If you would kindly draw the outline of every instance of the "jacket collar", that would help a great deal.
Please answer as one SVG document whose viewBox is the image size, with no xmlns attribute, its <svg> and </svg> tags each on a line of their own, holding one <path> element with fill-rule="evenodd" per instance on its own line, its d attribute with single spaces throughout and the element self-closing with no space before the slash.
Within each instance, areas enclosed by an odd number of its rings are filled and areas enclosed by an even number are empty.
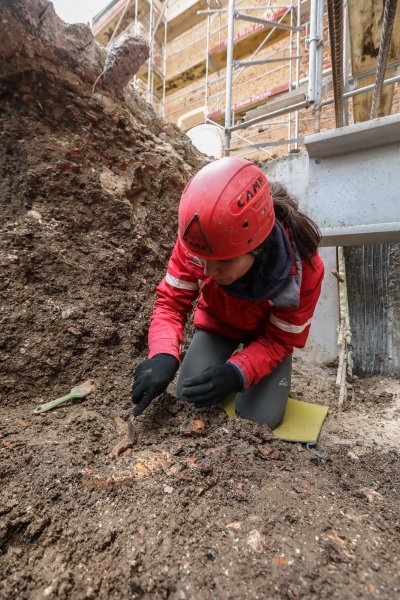
<svg viewBox="0 0 400 600">
<path fill-rule="evenodd" d="M 294 308 L 299 307 L 302 272 L 302 263 L 289 230 L 285 228 L 280 221 L 276 220 L 271 234 L 257 252 L 256 259 L 251 269 L 242 277 L 229 286 L 221 286 L 229 295 L 245 300 L 256 301 L 268 300 L 273 304 L 278 306 Z"/>
</svg>

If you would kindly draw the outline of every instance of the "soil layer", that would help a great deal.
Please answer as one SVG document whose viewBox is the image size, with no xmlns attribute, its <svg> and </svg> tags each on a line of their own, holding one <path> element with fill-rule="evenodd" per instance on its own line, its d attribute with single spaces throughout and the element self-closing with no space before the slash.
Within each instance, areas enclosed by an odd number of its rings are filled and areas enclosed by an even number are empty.
<svg viewBox="0 0 400 600">
<path fill-rule="evenodd" d="M 30 415 L 34 402 L 8 403 L 3 408 L 1 462 L 0 594 L 2 598 L 205 598 L 383 598 L 392 600 L 400 594 L 399 567 L 399 450 L 348 438 L 341 439 L 334 404 L 333 371 L 315 372 L 297 361 L 294 376 L 296 395 L 312 401 L 317 391 L 333 404 L 328 422 L 330 433 L 318 449 L 328 455 L 322 459 L 299 444 L 280 442 L 263 426 L 238 419 L 230 421 L 220 409 L 198 412 L 165 393 L 137 420 L 138 440 L 132 448 L 127 437 L 129 363 L 120 363 L 120 372 L 111 373 L 112 384 L 100 388 L 81 402 L 76 401 L 40 417 Z M 370 380 L 356 384 L 364 405 L 351 408 L 373 423 L 375 410 L 394 403 L 391 394 L 373 397 L 369 392 Z"/>
</svg>

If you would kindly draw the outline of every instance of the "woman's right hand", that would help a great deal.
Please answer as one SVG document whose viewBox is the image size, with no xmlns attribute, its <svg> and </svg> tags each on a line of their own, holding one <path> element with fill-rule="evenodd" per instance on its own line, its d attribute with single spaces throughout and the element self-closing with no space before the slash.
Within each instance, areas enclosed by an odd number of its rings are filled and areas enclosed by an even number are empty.
<svg viewBox="0 0 400 600">
<path fill-rule="evenodd" d="M 138 365 L 134 372 L 131 393 L 132 402 L 137 405 L 134 410 L 136 416 L 142 413 L 149 405 L 153 399 L 161 394 L 167 387 L 174 377 L 179 365 L 178 361 L 173 355 L 167 354 L 157 354 L 150 359 L 146 359 Z"/>
</svg>

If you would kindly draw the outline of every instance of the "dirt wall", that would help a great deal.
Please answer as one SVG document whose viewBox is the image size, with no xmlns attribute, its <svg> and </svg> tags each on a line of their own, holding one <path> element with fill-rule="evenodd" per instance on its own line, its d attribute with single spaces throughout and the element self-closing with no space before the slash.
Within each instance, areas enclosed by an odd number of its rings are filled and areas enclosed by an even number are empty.
<svg viewBox="0 0 400 600">
<path fill-rule="evenodd" d="M 0 243 L 2 311 L 1 315 L 2 401 L 14 403 L 52 389 L 56 377 L 61 387 L 100 371 L 111 386 L 113 370 L 124 371 L 128 383 L 134 363 L 146 350 L 146 333 L 155 284 L 161 277 L 176 234 L 176 210 L 181 191 L 192 174 L 205 163 L 201 155 L 175 126 L 164 123 L 148 105 L 131 91 L 126 91 L 124 99 L 117 98 L 101 86 L 91 91 L 96 71 L 86 80 L 74 66 L 65 44 L 64 55 L 55 51 L 42 60 L 49 42 L 28 26 L 28 35 L 22 36 L 22 13 L 13 29 L 20 37 L 20 51 L 14 58 L 3 53 L 0 105 L 1 136 L 0 159 L 2 177 L 0 185 L 1 205 L 0 223 L 2 233 Z M 70 32 L 59 19 L 59 35 Z"/>
</svg>

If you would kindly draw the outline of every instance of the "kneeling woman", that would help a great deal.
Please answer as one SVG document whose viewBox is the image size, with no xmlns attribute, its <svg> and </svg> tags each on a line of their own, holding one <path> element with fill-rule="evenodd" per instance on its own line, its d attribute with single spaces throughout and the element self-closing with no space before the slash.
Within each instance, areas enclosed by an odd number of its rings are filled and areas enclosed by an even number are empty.
<svg viewBox="0 0 400 600">
<path fill-rule="evenodd" d="M 199 171 L 186 186 L 179 205 L 179 235 L 169 261 L 166 275 L 157 288 L 157 295 L 148 336 L 149 357 L 135 369 L 131 400 L 136 404 L 134 414 L 140 414 L 154 398 L 163 392 L 174 377 L 180 362 L 180 350 L 186 318 L 197 300 L 194 316 L 195 333 L 181 366 L 177 386 L 178 396 L 200 408 L 222 403 L 236 395 L 236 412 L 244 418 L 265 423 L 274 429 L 283 418 L 290 389 L 292 353 L 295 347 L 302 348 L 306 343 L 313 314 L 320 292 L 324 269 L 317 248 L 320 238 L 318 227 L 298 209 L 296 203 L 279 184 L 269 184 L 265 175 L 257 165 L 245 159 L 228 157 L 211 163 Z"/>
</svg>

